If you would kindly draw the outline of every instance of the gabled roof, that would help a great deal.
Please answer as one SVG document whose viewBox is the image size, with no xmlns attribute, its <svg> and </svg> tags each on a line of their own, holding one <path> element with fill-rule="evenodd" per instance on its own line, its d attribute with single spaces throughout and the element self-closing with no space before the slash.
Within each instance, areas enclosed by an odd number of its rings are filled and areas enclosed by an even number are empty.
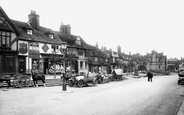
<svg viewBox="0 0 184 115">
<path fill-rule="evenodd" d="M 93 57 L 104 58 L 108 58 L 106 56 L 101 50 L 94 46 L 89 44 L 87 44 L 88 48 L 88 49 L 92 50 L 90 52 L 90 56 Z"/>
<path fill-rule="evenodd" d="M 124 55 L 123 57 L 122 53 L 118 53 L 119 57 L 119 59 L 124 59 Z"/>
<path fill-rule="evenodd" d="M 50 42 L 57 44 L 61 44 L 63 42 L 59 37 L 52 29 L 40 26 L 39 26 L 37 30 L 38 32 L 39 30 L 40 34 L 41 32 L 44 37 L 44 39 L 45 39 Z M 55 36 L 54 37 L 53 39 L 48 38 L 46 35 L 46 33 L 51 33 Z"/>
<path fill-rule="evenodd" d="M 4 16 L 7 20 L 10 25 L 13 29 L 13 32 L 14 30 L 16 34 L 19 35 L 20 33 L 15 26 L 11 21 L 10 19 L 4 11 L 2 7 L 0 5 L 0 11 Z M 8 29 L 10 28 L 4 27 L 4 29 Z M 1 27 L 3 27 L 2 24 Z"/>
<path fill-rule="evenodd" d="M 58 31 L 54 31 L 55 35 L 56 33 L 57 35 L 60 39 L 61 41 L 66 42 L 67 42 L 67 44 L 71 46 L 71 45 L 75 44 L 75 40 L 72 40 L 71 37 L 70 39 L 68 35 L 64 34 L 62 34 L 62 33 Z"/>
<path fill-rule="evenodd" d="M 105 58 L 111 58 L 111 51 L 107 50 L 103 50 L 105 51 L 102 51 L 104 55 Z"/>
<path fill-rule="evenodd" d="M 90 50 L 91 49 L 89 45 L 79 36 L 75 35 L 68 35 L 59 31 L 55 31 L 55 35 L 56 33 L 63 42 L 67 42 L 67 43 L 69 46 L 70 47 L 81 49 L 86 49 Z M 76 41 L 79 37 L 81 41 L 81 45 L 77 44 L 76 45 Z"/>
</svg>

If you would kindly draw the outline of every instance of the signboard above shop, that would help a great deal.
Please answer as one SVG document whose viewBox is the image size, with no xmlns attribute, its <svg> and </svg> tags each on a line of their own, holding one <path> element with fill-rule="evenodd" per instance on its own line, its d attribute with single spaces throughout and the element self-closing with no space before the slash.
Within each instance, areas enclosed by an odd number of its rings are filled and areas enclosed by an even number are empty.
<svg viewBox="0 0 184 115">
<path fill-rule="evenodd" d="M 29 57 L 35 59 L 39 59 L 40 57 L 40 52 L 37 50 L 29 50 Z"/>
</svg>

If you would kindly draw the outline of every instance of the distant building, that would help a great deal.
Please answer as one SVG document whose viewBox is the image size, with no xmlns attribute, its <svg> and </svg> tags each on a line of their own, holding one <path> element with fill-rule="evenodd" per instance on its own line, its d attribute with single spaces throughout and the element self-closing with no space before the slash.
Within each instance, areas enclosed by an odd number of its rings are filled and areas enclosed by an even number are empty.
<svg viewBox="0 0 184 115">
<path fill-rule="evenodd" d="M 179 60 L 175 58 L 173 59 L 167 59 L 167 69 L 170 71 L 178 71 L 179 64 Z"/>
<path fill-rule="evenodd" d="M 167 59 L 166 61 L 167 57 L 162 53 L 159 53 L 153 50 L 151 53 L 147 53 L 146 57 L 147 59 L 147 69 L 151 70 L 152 71 L 161 72 L 165 72 L 167 68 Z"/>
</svg>

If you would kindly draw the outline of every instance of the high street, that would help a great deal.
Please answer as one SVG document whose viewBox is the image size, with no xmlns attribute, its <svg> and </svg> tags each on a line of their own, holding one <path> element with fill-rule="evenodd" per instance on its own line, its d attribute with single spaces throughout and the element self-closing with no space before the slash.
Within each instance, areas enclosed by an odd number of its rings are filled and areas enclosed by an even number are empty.
<svg viewBox="0 0 184 115">
<path fill-rule="evenodd" d="M 146 77 L 137 78 L 127 77 L 127 80 L 120 81 L 116 81 L 105 84 L 99 84 L 96 86 L 90 85 L 82 88 L 74 87 L 68 87 L 66 92 L 62 91 L 62 86 L 44 87 L 41 86 L 37 88 L 16 88 L 18 89 L 12 88 L 9 89 L 3 88 L 0 89 L 0 115 L 23 115 L 27 114 L 32 115 L 78 115 L 139 115 L 177 115 L 177 114 L 184 99 L 184 85 L 178 85 L 177 82 L 178 76 L 174 74 L 166 76 L 154 76 L 153 82 L 148 82 Z"/>
</svg>

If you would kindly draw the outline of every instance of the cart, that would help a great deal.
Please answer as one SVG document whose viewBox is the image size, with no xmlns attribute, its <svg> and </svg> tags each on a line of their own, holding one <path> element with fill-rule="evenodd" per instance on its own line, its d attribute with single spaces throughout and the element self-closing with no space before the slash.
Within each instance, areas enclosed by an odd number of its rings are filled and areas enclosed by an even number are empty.
<svg viewBox="0 0 184 115">
<path fill-rule="evenodd" d="M 28 87 L 32 84 L 31 83 L 30 75 L 17 74 L 15 75 L 14 76 L 13 83 L 13 87 L 17 88 Z"/>
</svg>

